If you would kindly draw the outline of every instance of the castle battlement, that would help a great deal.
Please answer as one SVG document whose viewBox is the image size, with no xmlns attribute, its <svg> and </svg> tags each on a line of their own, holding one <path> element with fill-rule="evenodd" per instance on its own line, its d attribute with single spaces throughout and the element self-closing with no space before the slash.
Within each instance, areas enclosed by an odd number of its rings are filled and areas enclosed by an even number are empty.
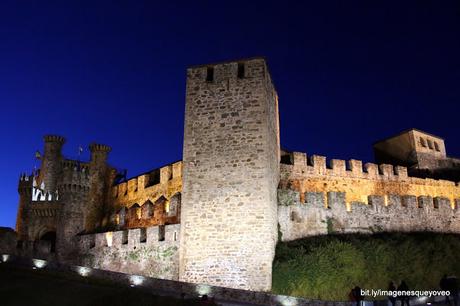
<svg viewBox="0 0 460 306">
<path fill-rule="evenodd" d="M 382 181 L 409 182 L 414 184 L 418 184 L 438 186 L 460 186 L 460 182 L 455 182 L 444 180 L 440 180 L 425 178 L 412 177 L 408 175 L 407 167 L 385 164 L 363 163 L 363 161 L 353 159 L 347 160 L 331 159 L 328 164 L 326 156 L 313 155 L 307 159 L 307 154 L 299 152 L 291 152 L 291 164 L 281 163 L 281 179 L 295 179 L 307 176 L 324 176 L 348 178 L 353 178 Z"/>
<path fill-rule="evenodd" d="M 108 162 L 109 146 L 93 143 L 89 146 L 90 158 L 88 162 L 67 159 L 61 154 L 65 139 L 57 135 L 45 135 L 44 151 L 35 155 L 41 160 L 40 171 L 20 176 L 18 190 L 20 195 L 17 222 L 19 241 L 45 242 L 40 252 L 54 252 L 59 261 L 107 270 L 174 280 L 257 291 L 269 291 L 272 284 L 272 268 L 279 228 L 284 241 L 310 236 L 337 233 L 363 233 L 428 231 L 460 234 L 460 160 L 446 157 L 444 139 L 413 129 L 373 144 L 378 164 L 352 159 L 347 161 L 299 152 L 285 152 L 280 149 L 278 98 L 265 59 L 258 57 L 247 59 L 194 66 L 187 69 L 182 160 L 144 173 L 120 182 L 125 173 L 118 173 Z"/>
<path fill-rule="evenodd" d="M 460 198 L 455 199 L 453 203 L 449 198 L 439 197 L 389 194 L 385 195 L 367 195 L 367 205 L 361 202 L 346 203 L 346 192 L 306 192 L 302 201 L 299 193 L 291 190 L 278 190 L 279 203 L 278 212 L 278 219 L 283 241 L 287 241 L 311 236 L 335 233 L 362 233 L 366 234 L 380 232 L 415 232 L 424 231 L 450 233 L 460 233 L 460 224 L 456 221 L 460 216 Z"/>
<path fill-rule="evenodd" d="M 65 160 L 62 164 L 62 175 L 60 180 L 57 184 L 59 188 L 65 191 L 89 191 L 90 185 L 90 168 L 89 163 L 85 163 L 73 160 Z"/>
<path fill-rule="evenodd" d="M 154 226 L 150 227 L 83 235 L 79 236 L 79 248 L 82 255 L 81 261 L 82 265 L 108 270 L 167 279 L 177 280 L 178 278 L 180 231 L 181 227 L 179 223 L 174 225 Z"/>
<path fill-rule="evenodd" d="M 152 227 L 111 231 L 100 233 L 80 235 L 79 240 L 82 250 L 89 250 L 95 248 L 122 248 L 131 249 L 135 247 L 146 246 L 160 246 L 170 244 L 178 244 L 179 242 L 180 224 L 173 224 L 175 225 L 152 226 Z"/>
<path fill-rule="evenodd" d="M 171 180 L 181 180 L 182 176 L 182 162 L 180 161 L 151 171 L 148 173 L 137 176 L 126 181 L 118 184 L 112 187 L 112 196 L 116 198 L 136 198 L 137 193 L 142 193 L 147 190 L 152 190 L 159 187 L 163 185 L 169 184 Z"/>
</svg>

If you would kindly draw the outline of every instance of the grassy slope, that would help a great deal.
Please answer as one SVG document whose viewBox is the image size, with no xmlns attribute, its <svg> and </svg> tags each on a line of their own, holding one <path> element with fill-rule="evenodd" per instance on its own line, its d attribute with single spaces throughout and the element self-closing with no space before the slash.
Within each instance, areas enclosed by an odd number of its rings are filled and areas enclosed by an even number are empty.
<svg viewBox="0 0 460 306">
<path fill-rule="evenodd" d="M 350 289 L 356 285 L 366 289 L 387 289 L 389 281 L 393 280 L 397 283 L 404 279 L 411 289 L 436 289 L 443 274 L 460 276 L 460 236 L 448 234 L 419 233 L 407 234 L 349 235 L 333 235 L 303 239 L 286 243 L 278 243 L 273 271 L 273 293 L 331 300 L 347 300 Z"/>
</svg>

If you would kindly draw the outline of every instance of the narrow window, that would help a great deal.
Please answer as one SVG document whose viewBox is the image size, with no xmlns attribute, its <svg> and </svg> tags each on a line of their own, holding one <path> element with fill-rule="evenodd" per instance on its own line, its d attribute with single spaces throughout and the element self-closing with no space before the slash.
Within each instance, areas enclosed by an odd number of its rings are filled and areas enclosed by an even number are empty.
<svg viewBox="0 0 460 306">
<path fill-rule="evenodd" d="M 420 138 L 420 143 L 422 147 L 426 147 L 426 143 L 424 139 L 422 138 Z"/>
<path fill-rule="evenodd" d="M 437 142 L 434 142 L 434 144 L 435 150 L 439 152 L 440 150 L 439 146 Z"/>
<path fill-rule="evenodd" d="M 160 225 L 159 228 L 159 241 L 164 241 L 165 239 L 165 227 L 164 225 Z"/>
<path fill-rule="evenodd" d="M 238 73 L 237 75 L 239 79 L 243 79 L 245 76 L 245 67 L 244 63 L 238 63 Z"/>
<path fill-rule="evenodd" d="M 147 233 L 146 228 L 141 228 L 140 231 L 140 243 L 145 243 L 147 240 Z"/>
<path fill-rule="evenodd" d="M 95 247 L 95 239 L 93 235 L 90 239 L 89 248 L 91 249 Z"/>
<path fill-rule="evenodd" d="M 214 68 L 212 67 L 207 67 L 206 80 L 208 82 L 212 82 L 214 79 Z"/>
<path fill-rule="evenodd" d="M 427 141 L 429 149 L 433 149 L 433 145 L 432 141 L 428 139 Z"/>
<path fill-rule="evenodd" d="M 423 208 L 423 200 L 420 196 L 417 200 L 417 207 L 419 208 Z"/>
<path fill-rule="evenodd" d="M 177 241 L 177 232 L 174 232 L 174 239 L 173 237 L 174 241 Z"/>
<path fill-rule="evenodd" d="M 122 244 L 126 244 L 124 245 L 128 244 L 128 232 L 126 229 L 124 232 L 123 230 L 122 239 Z"/>
</svg>

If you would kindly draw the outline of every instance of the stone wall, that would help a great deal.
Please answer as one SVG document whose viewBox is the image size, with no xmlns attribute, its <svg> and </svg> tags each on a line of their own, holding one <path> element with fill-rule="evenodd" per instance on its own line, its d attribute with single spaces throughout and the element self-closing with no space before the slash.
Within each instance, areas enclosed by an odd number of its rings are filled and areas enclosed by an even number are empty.
<svg viewBox="0 0 460 306">
<path fill-rule="evenodd" d="M 95 234 L 83 235 L 79 236 L 79 247 L 81 255 L 79 264 L 85 266 L 101 269 L 165 279 L 174 280 L 178 280 L 178 268 L 179 256 L 178 252 L 179 244 L 180 225 L 176 225 L 156 226 L 152 227 L 100 233 Z"/>
<path fill-rule="evenodd" d="M 180 277 L 183 281 L 254 290 L 270 290 L 272 265 L 276 240 L 276 189 L 278 181 L 279 142 L 276 93 L 273 86 L 264 59 L 258 59 L 189 68 L 187 74 L 187 87 L 183 161 L 184 168 L 181 224 Z"/>
<path fill-rule="evenodd" d="M 124 228 L 130 228 L 143 227 L 168 224 L 176 224 L 180 222 L 181 197 L 182 187 L 182 162 L 179 161 L 130 179 L 125 182 L 113 186 L 110 191 L 107 202 L 110 203 L 109 213 L 103 221 L 103 226 L 113 222 L 119 227 Z"/>
<path fill-rule="evenodd" d="M 283 240 L 291 240 L 304 237 L 335 232 L 359 232 L 364 233 L 388 231 L 419 231 L 460 232 L 460 226 L 458 208 L 460 204 L 460 188 L 458 183 L 448 181 L 408 177 L 406 167 L 366 163 L 363 170 L 362 161 L 352 160 L 347 163 L 342 160 L 331 160 L 329 168 L 326 164 L 326 157 L 314 156 L 307 162 L 306 154 L 295 152 L 291 155 L 291 164 L 281 164 L 281 179 L 278 194 L 279 207 L 278 218 Z"/>
<path fill-rule="evenodd" d="M 16 233 L 13 229 L 4 227 L 0 227 L 0 254 L 15 254 L 16 250 L 17 238 Z"/>
</svg>

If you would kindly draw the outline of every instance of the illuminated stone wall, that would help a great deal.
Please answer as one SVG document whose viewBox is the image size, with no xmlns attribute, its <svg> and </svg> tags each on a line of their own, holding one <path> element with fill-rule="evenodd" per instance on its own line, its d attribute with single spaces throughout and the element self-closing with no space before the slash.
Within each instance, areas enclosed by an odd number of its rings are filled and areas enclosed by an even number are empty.
<svg viewBox="0 0 460 306">
<path fill-rule="evenodd" d="M 272 265 L 277 234 L 276 227 L 277 213 L 276 189 L 278 184 L 279 150 L 277 99 L 264 59 L 259 59 L 188 68 L 183 161 L 184 168 L 181 225 L 180 280 L 190 282 L 254 290 L 270 290 Z"/>
<path fill-rule="evenodd" d="M 108 196 L 108 202 L 110 205 L 107 216 L 103 222 L 103 227 L 110 223 L 115 223 L 118 227 L 127 228 L 145 227 L 149 226 L 169 224 L 176 224 L 180 222 L 181 199 L 182 183 L 182 162 L 177 162 L 152 171 L 148 173 L 132 178 L 125 182 L 113 186 Z"/>
<path fill-rule="evenodd" d="M 279 205 L 278 217 L 283 240 L 291 240 L 303 237 L 334 232 L 359 232 L 366 233 L 388 231 L 417 231 L 460 232 L 459 212 L 457 208 L 460 203 L 460 188 L 457 182 L 409 177 L 405 167 L 367 163 L 363 166 L 361 161 L 351 160 L 347 163 L 342 160 L 332 160 L 327 168 L 325 156 L 312 156 L 311 165 L 307 164 L 306 154 L 294 152 L 291 157 L 292 164 L 281 164 L 281 179 L 278 193 Z"/>
<path fill-rule="evenodd" d="M 174 280 L 178 280 L 178 266 L 179 258 L 178 251 L 179 247 L 180 225 L 175 225 L 157 226 L 140 229 L 133 229 L 85 235 L 79 236 L 79 245 L 80 255 L 79 264 L 83 266 L 113 271 L 165 279 Z"/>
</svg>

